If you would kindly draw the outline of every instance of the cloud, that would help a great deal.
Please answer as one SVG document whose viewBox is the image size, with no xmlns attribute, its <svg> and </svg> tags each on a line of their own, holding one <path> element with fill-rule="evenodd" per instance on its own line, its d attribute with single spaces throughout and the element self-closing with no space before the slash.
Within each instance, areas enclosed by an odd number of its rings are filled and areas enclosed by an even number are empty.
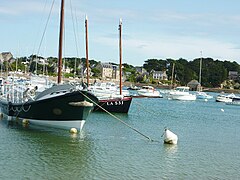
<svg viewBox="0 0 240 180">
<path fill-rule="evenodd" d="M 48 12 L 48 10 L 51 6 L 51 3 L 47 4 L 47 0 L 46 3 L 46 4 L 41 1 L 36 1 L 26 0 L 22 1 L 16 0 L 11 0 L 11 3 L 10 3 L 7 1 L 6 3 L 2 3 L 1 7 L 0 8 L 0 14 L 6 15 L 17 16 L 29 14 L 42 13 L 45 11 L 46 12 Z"/>
<path fill-rule="evenodd" d="M 202 51 L 205 57 L 210 57 L 215 58 L 221 60 L 227 60 L 231 61 L 234 60 L 240 62 L 240 49 L 236 49 L 236 45 L 231 43 L 213 40 L 211 39 L 206 39 L 191 37 L 179 37 L 163 37 L 143 39 L 142 40 L 138 39 L 134 39 L 128 40 L 124 43 L 125 47 L 124 48 L 128 50 L 129 53 L 136 53 L 140 56 L 148 58 L 173 58 L 175 59 L 184 58 L 188 60 L 192 60 L 197 57 L 200 57 L 200 51 Z"/>
</svg>

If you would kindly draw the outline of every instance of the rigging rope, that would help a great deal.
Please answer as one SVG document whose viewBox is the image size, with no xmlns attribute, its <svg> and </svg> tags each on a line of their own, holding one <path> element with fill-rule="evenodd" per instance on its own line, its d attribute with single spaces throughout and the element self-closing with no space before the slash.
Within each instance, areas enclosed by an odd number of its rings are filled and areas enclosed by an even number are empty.
<svg viewBox="0 0 240 180">
<path fill-rule="evenodd" d="M 53 6 L 55 2 L 55 0 L 53 0 L 52 4 L 48 17 L 44 30 L 43 34 L 41 38 L 40 44 L 38 49 L 37 54 L 38 56 L 43 40 L 43 39 L 45 35 L 49 20 L 50 20 L 50 17 L 52 12 Z"/>
</svg>

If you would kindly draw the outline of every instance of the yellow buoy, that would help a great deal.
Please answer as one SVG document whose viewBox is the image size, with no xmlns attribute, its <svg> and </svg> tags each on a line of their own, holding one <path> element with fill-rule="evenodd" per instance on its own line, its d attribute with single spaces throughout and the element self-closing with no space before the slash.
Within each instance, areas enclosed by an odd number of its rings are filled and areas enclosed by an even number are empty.
<svg viewBox="0 0 240 180">
<path fill-rule="evenodd" d="M 29 121 L 27 119 L 23 119 L 22 122 L 24 124 L 29 124 Z"/>
<path fill-rule="evenodd" d="M 70 131 L 70 133 L 76 134 L 78 132 L 76 128 L 71 128 Z"/>
<path fill-rule="evenodd" d="M 27 119 L 23 119 L 22 122 L 23 127 L 28 127 L 29 125 L 29 121 Z"/>
</svg>

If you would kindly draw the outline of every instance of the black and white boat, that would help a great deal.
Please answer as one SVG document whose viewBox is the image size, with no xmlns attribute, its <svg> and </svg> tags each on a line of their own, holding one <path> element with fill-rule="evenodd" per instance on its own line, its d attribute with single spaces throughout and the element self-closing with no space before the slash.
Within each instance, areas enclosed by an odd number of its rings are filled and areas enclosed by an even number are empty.
<svg viewBox="0 0 240 180">
<path fill-rule="evenodd" d="M 15 102 L 10 100 L 6 98 L 1 98 L 1 112 L 10 120 L 15 118 L 19 118 L 31 124 L 41 125 L 59 128 L 66 129 L 77 128 L 79 131 L 82 127 L 89 114 L 94 107 L 94 102 L 98 102 L 96 97 L 85 90 L 80 90 L 75 86 L 68 84 L 54 86 L 40 93 L 33 99 L 29 99 L 25 102 L 23 97 L 22 102 Z M 9 97 L 8 95 L 5 97 Z"/>
<path fill-rule="evenodd" d="M 235 97 L 234 98 L 233 96 L 232 101 L 228 102 L 226 102 L 227 105 L 231 105 L 240 106 L 240 97 L 238 96 Z"/>
<path fill-rule="evenodd" d="M 55 127 L 64 129 L 68 129 L 75 128 L 79 131 L 82 127 L 89 114 L 94 107 L 94 105 L 98 103 L 98 99 L 92 94 L 86 90 L 81 89 L 77 86 L 68 84 L 61 84 L 62 57 L 62 51 L 63 29 L 64 25 L 63 21 L 64 15 L 64 0 L 61 0 L 61 15 L 60 22 L 59 45 L 58 72 L 58 85 L 53 86 L 43 91 L 39 94 L 33 97 L 26 97 L 27 90 L 21 93 L 15 93 L 17 88 L 15 84 L 12 84 L 12 88 L 9 88 L 9 90 L 4 92 L 1 96 L 0 102 L 1 106 L 1 112 L 7 116 L 8 120 L 16 118 L 25 122 L 40 125 Z"/>
<path fill-rule="evenodd" d="M 236 97 L 236 95 L 232 93 L 230 94 L 226 94 L 223 93 L 219 94 L 216 98 L 216 102 L 223 102 L 227 103 L 228 102 L 232 102 L 232 99 Z"/>
</svg>

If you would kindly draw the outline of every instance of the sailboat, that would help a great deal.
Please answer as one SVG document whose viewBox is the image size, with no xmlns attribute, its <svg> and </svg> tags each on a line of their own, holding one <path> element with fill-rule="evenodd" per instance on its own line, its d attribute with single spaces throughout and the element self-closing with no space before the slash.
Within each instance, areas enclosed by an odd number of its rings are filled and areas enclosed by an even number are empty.
<svg viewBox="0 0 240 180">
<path fill-rule="evenodd" d="M 28 98 L 27 96 L 27 92 L 20 93 L 20 95 L 15 92 L 16 87 L 17 86 L 13 84 L 9 90 L 4 93 L 1 97 L 0 101 L 1 107 L 1 112 L 6 115 L 8 120 L 17 119 L 21 120 L 28 124 L 34 124 L 38 125 L 54 127 L 64 129 L 70 129 L 74 128 L 80 131 L 89 114 L 94 108 L 94 104 L 98 103 L 98 99 L 92 94 L 80 87 L 74 85 L 68 84 L 61 84 L 62 57 L 62 45 L 64 21 L 64 0 L 61 0 L 61 12 L 60 23 L 58 63 L 58 84 L 41 92 L 34 97 Z"/>
<path fill-rule="evenodd" d="M 119 24 L 119 29 L 118 27 L 119 33 L 119 62 L 120 60 L 119 67 L 119 75 L 120 79 L 119 90 L 119 94 L 113 94 L 111 95 L 112 97 L 105 98 L 101 97 L 97 97 L 99 98 L 99 102 L 97 106 L 95 106 L 94 110 L 97 111 L 104 111 L 118 113 L 128 113 L 129 109 L 131 104 L 132 98 L 131 96 L 125 96 L 123 95 L 122 84 L 122 19 L 120 19 Z"/>
<path fill-rule="evenodd" d="M 201 53 L 200 65 L 199 70 L 199 81 L 198 92 L 197 90 L 196 95 L 197 99 L 211 99 L 214 97 L 202 91 L 201 80 L 201 76 L 202 72 L 201 74 L 202 70 L 202 50 Z"/>
<path fill-rule="evenodd" d="M 190 88 L 186 86 L 178 86 L 174 89 L 170 90 L 168 95 L 168 99 L 184 101 L 192 101 L 196 100 L 196 95 L 190 93 L 189 90 Z M 173 84 L 174 75 L 174 71 L 175 63 L 173 63 L 172 73 L 171 84 L 171 89 L 174 85 Z"/>
</svg>

